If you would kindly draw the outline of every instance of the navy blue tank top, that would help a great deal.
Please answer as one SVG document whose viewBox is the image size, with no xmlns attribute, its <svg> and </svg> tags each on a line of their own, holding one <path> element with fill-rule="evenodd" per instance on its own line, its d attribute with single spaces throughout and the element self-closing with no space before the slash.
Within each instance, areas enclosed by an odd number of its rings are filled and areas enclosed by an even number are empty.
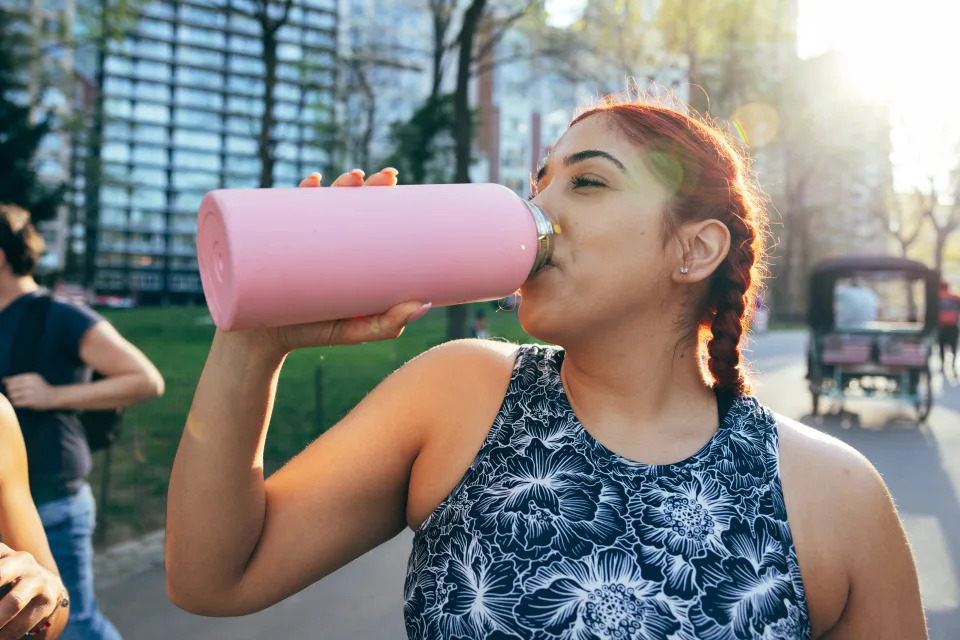
<svg viewBox="0 0 960 640">
<path fill-rule="evenodd" d="M 559 375 L 564 352 L 554 347 L 524 346 L 520 350 L 506 396 L 482 448 L 457 486 L 415 533 L 405 584 L 404 616 L 409 639 L 457 639 L 668 640 L 809 639 L 810 627 L 804 592 L 784 503 L 778 464 L 778 439 L 774 416 L 750 396 L 731 400 L 715 436 L 696 454 L 676 464 L 652 465 L 629 460 L 604 447 L 582 428 L 570 406 Z"/>
</svg>

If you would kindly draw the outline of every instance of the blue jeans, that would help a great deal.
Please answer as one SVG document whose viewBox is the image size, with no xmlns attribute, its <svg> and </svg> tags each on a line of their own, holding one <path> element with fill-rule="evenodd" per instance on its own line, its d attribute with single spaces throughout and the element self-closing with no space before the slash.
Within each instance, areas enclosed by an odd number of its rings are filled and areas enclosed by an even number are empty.
<svg viewBox="0 0 960 640">
<path fill-rule="evenodd" d="M 71 598 L 71 608 L 68 623 L 59 639 L 63 640 L 122 640 L 121 635 L 98 609 L 94 590 L 93 573 L 93 554 L 92 535 L 95 527 L 96 505 L 90 486 L 86 483 L 76 495 L 36 505 L 63 582 Z"/>
</svg>

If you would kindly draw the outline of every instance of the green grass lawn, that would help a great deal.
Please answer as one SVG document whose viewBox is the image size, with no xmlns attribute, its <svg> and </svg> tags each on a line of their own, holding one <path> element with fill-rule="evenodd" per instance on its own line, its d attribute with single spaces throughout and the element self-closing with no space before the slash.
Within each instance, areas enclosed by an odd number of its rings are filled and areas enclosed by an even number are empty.
<svg viewBox="0 0 960 640">
<path fill-rule="evenodd" d="M 214 331 L 205 307 L 109 311 L 105 313 L 125 337 L 142 349 L 161 371 L 166 381 L 166 393 L 162 398 L 138 405 L 126 413 L 124 433 L 113 448 L 107 503 L 99 505 L 101 527 L 106 525 L 101 543 L 111 543 L 162 526 L 169 473 L 189 407 Z M 341 418 L 387 375 L 414 356 L 444 341 L 446 312 L 438 308 L 408 327 L 399 340 L 355 346 L 306 350 L 293 353 L 284 364 L 264 461 L 268 472 L 282 465 L 324 430 Z M 514 312 L 494 310 L 484 302 L 486 317 L 490 335 L 517 342 L 533 341 L 520 327 Z M 105 465 L 103 453 L 97 454 L 91 482 L 99 498 Z M 316 370 L 322 371 L 323 390 L 322 425 L 315 402 Z"/>
</svg>

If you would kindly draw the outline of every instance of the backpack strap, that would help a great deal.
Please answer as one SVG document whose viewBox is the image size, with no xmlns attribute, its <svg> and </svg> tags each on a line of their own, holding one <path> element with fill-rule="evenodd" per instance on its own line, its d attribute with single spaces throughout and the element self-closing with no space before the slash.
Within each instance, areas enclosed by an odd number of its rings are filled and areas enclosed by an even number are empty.
<svg viewBox="0 0 960 640">
<path fill-rule="evenodd" d="M 13 340 L 9 371 L 7 375 L 17 375 L 36 371 L 36 366 L 43 332 L 52 301 L 50 294 L 42 293 L 28 300 Z"/>
</svg>

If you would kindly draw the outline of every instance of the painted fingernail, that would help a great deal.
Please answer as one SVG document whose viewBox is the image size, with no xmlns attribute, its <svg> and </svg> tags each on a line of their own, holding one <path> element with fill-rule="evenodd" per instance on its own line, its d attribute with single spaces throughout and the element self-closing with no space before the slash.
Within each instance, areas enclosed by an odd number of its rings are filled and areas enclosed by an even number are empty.
<svg viewBox="0 0 960 640">
<path fill-rule="evenodd" d="M 392 167 L 388 167 L 381 170 L 381 173 L 387 174 L 391 174 L 395 177 L 399 173 L 397 169 Z"/>
<path fill-rule="evenodd" d="M 363 179 L 365 175 L 364 171 L 360 169 L 354 169 L 349 172 L 350 174 L 351 175 L 360 179 Z"/>
<path fill-rule="evenodd" d="M 407 318 L 406 322 L 411 323 L 423 317 L 432 307 L 432 303 L 427 303 L 423 305 L 416 311 Z"/>
</svg>

